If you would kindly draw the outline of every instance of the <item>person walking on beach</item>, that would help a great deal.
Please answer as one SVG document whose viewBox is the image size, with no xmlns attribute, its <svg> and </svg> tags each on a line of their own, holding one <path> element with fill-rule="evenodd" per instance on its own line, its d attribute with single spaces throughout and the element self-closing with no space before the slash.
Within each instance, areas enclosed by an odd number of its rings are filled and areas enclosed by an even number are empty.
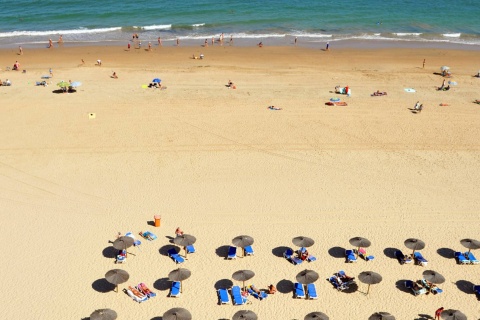
<svg viewBox="0 0 480 320">
<path fill-rule="evenodd" d="M 208 47 L 208 41 L 206 38 L 204 42 L 204 47 Z"/>
<path fill-rule="evenodd" d="M 127 49 L 130 51 L 131 46 L 129 42 L 127 45 Z"/>
<path fill-rule="evenodd" d="M 229 45 L 233 45 L 233 37 L 231 34 L 230 38 Z"/>
<path fill-rule="evenodd" d="M 422 67 L 424 70 L 426 59 L 423 60 L 423 65 Z"/>
<path fill-rule="evenodd" d="M 441 318 L 441 313 L 443 312 L 444 308 L 445 307 L 442 307 L 438 309 L 435 312 L 435 320 L 440 320 Z"/>
<path fill-rule="evenodd" d="M 157 41 L 158 39 L 158 46 L 162 46 L 162 41 L 160 37 L 158 37 Z"/>
<path fill-rule="evenodd" d="M 19 48 L 19 55 L 23 55 L 23 49 L 20 45 Z"/>
<path fill-rule="evenodd" d="M 53 43 L 51 39 L 49 39 L 49 43 L 48 48 L 53 48 Z"/>
<path fill-rule="evenodd" d="M 326 45 L 326 49 L 324 50 L 329 51 L 329 42 L 327 41 Z"/>
<path fill-rule="evenodd" d="M 151 51 L 151 46 L 152 48 L 151 43 L 152 42 L 149 42 L 148 45 L 148 51 Z"/>
<path fill-rule="evenodd" d="M 179 46 L 179 38 L 177 38 L 176 41 L 176 46 Z"/>
<path fill-rule="evenodd" d="M 60 35 L 59 38 L 58 42 L 59 44 L 63 44 L 63 35 Z"/>
<path fill-rule="evenodd" d="M 211 45 L 213 46 L 215 41 L 213 36 L 211 40 Z"/>
<path fill-rule="evenodd" d="M 295 37 L 294 41 L 295 47 L 297 44 L 297 37 Z"/>
</svg>

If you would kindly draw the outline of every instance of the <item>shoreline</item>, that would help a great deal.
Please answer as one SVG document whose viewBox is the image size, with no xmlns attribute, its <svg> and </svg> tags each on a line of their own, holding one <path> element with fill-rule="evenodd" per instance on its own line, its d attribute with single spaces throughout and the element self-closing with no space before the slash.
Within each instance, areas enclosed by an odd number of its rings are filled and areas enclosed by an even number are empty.
<svg viewBox="0 0 480 320">
<path fill-rule="evenodd" d="M 328 41 L 332 50 L 336 49 L 393 49 L 398 48 L 421 49 L 467 50 L 468 51 L 480 51 L 480 44 L 468 44 L 449 42 L 445 42 L 433 40 L 429 41 L 417 41 L 410 39 L 398 39 L 394 40 L 380 39 L 333 39 L 327 38 L 320 40 L 313 40 L 310 38 L 303 38 L 299 37 L 297 45 L 294 44 L 294 37 L 282 38 L 252 39 L 244 39 L 246 38 L 234 39 L 233 45 L 229 45 L 227 37 L 225 39 L 223 47 L 255 47 L 260 41 L 265 46 L 274 47 L 293 46 L 317 49 L 324 49 Z M 126 47 L 128 43 L 133 44 L 132 40 L 106 40 L 102 41 L 66 41 L 61 45 L 54 41 L 54 48 L 63 47 Z M 4 45 L 1 50 L 5 50 L 17 48 L 21 46 L 25 49 L 47 49 L 48 41 L 42 42 L 17 42 Z M 202 39 L 200 39 L 180 39 L 180 47 L 204 48 Z M 158 44 L 156 39 L 146 40 L 140 39 L 142 44 L 142 48 L 147 48 L 150 41 L 152 48 L 159 48 Z M 175 40 L 162 40 L 162 47 L 176 47 Z M 214 47 L 221 46 L 216 40 Z M 211 40 L 208 38 L 208 46 L 211 47 Z"/>
</svg>

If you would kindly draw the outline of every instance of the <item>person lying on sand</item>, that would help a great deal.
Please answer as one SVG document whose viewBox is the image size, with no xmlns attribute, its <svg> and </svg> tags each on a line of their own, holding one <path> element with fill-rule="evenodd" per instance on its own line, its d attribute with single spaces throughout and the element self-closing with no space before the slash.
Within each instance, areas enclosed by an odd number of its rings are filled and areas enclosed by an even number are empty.
<svg viewBox="0 0 480 320">
<path fill-rule="evenodd" d="M 150 88 L 161 88 L 161 84 L 157 82 L 152 82 L 147 86 Z"/>
<path fill-rule="evenodd" d="M 370 96 L 380 96 L 387 95 L 387 92 L 381 92 L 378 90 L 375 92 Z"/>
<path fill-rule="evenodd" d="M 254 285 L 251 285 L 250 288 L 255 292 L 258 294 L 260 294 L 261 293 L 259 289 Z"/>
<path fill-rule="evenodd" d="M 450 85 L 449 85 L 445 87 L 439 87 L 438 86 L 437 91 L 448 91 L 450 89 Z"/>
<path fill-rule="evenodd" d="M 282 110 L 282 108 L 280 108 L 273 106 L 269 106 L 268 109 L 273 110 Z"/>
<path fill-rule="evenodd" d="M 268 286 L 268 294 L 273 294 L 277 292 L 277 291 L 276 287 L 272 284 Z"/>
<path fill-rule="evenodd" d="M 228 80 L 228 84 L 226 86 L 230 88 L 231 87 L 234 85 L 232 81 L 230 80 Z"/>
<path fill-rule="evenodd" d="M 479 101 L 478 99 L 474 101 L 474 103 L 479 104 L 480 104 L 480 99 Z"/>
</svg>

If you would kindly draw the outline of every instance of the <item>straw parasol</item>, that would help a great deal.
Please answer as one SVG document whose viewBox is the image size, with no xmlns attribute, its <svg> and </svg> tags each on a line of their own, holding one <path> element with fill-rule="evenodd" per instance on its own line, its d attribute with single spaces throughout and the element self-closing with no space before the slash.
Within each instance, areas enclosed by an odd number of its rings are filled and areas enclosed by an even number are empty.
<svg viewBox="0 0 480 320">
<path fill-rule="evenodd" d="M 292 239 L 293 244 L 299 247 L 312 247 L 315 242 L 314 240 L 308 237 L 303 236 L 299 236 Z"/>
<path fill-rule="evenodd" d="M 461 312 L 457 310 L 449 309 L 448 310 L 444 310 L 441 314 L 441 318 L 445 320 L 467 320 L 467 317 Z"/>
<path fill-rule="evenodd" d="M 297 274 L 296 279 L 299 283 L 306 284 L 314 283 L 314 282 L 318 280 L 319 276 L 320 275 L 316 272 L 312 270 L 308 270 L 306 269 Z"/>
<path fill-rule="evenodd" d="M 253 271 L 249 270 L 240 270 L 238 271 L 237 271 L 232 274 L 232 278 L 237 281 L 242 281 L 243 283 L 243 288 L 245 288 L 245 281 L 249 280 L 255 276 L 255 274 Z"/>
<path fill-rule="evenodd" d="M 183 308 L 172 308 L 164 313 L 162 319 L 165 320 L 190 320 L 193 318 L 192 317 L 191 313 L 187 310 Z"/>
<path fill-rule="evenodd" d="M 385 312 L 377 312 L 373 314 L 367 319 L 370 320 L 395 320 L 395 317 L 389 313 Z"/>
<path fill-rule="evenodd" d="M 116 290 L 114 291 L 118 292 L 118 284 L 121 284 L 126 282 L 129 278 L 129 274 L 125 270 L 119 269 L 112 269 L 105 274 L 105 279 L 110 283 L 115 285 L 116 286 Z"/>
<path fill-rule="evenodd" d="M 196 242 L 196 238 L 194 236 L 186 234 L 182 234 L 184 235 L 179 235 L 175 238 L 173 240 L 174 243 L 180 246 L 183 246 L 185 250 L 185 258 L 187 258 L 187 251 L 186 247 L 195 243 Z"/>
<path fill-rule="evenodd" d="M 459 242 L 466 248 L 470 250 L 468 251 L 470 254 L 471 249 L 479 249 L 480 247 L 480 241 L 472 239 L 466 238 L 468 239 L 463 239 Z"/>
<path fill-rule="evenodd" d="M 425 270 L 422 274 L 425 280 L 430 282 L 434 284 L 440 284 L 445 282 L 445 279 L 442 275 L 435 271 L 431 270 Z"/>
<path fill-rule="evenodd" d="M 329 320 L 329 317 L 325 314 L 321 312 L 314 312 L 307 314 L 304 319 L 305 320 Z"/>
<path fill-rule="evenodd" d="M 254 242 L 254 238 L 250 236 L 246 235 L 241 235 L 232 239 L 232 244 L 238 247 L 244 248 L 253 244 Z M 244 254 L 245 256 L 245 253 Z"/>
<path fill-rule="evenodd" d="M 349 241 L 350 244 L 357 247 L 357 251 L 356 254 L 358 258 L 358 252 L 360 248 L 366 248 L 370 246 L 371 244 L 371 243 L 368 239 L 361 237 L 353 237 L 355 238 L 351 238 Z"/>
<path fill-rule="evenodd" d="M 423 250 L 421 249 L 425 248 L 425 242 L 422 241 L 422 240 L 414 238 L 409 238 L 404 241 L 404 245 L 408 248 L 413 250 L 413 255 L 416 250 Z"/>
<path fill-rule="evenodd" d="M 237 312 L 236 312 L 233 317 L 232 319 L 235 320 L 257 320 L 258 318 L 256 314 L 252 311 L 248 310 L 241 310 Z"/>
<path fill-rule="evenodd" d="M 180 281 L 180 292 L 182 292 L 183 286 L 182 281 L 188 279 L 191 275 L 191 271 L 187 269 L 183 268 L 179 268 L 175 270 L 174 270 L 169 273 L 168 278 L 172 281 Z"/>
<path fill-rule="evenodd" d="M 382 280 L 382 276 L 379 274 L 372 271 L 367 271 L 359 274 L 358 279 L 363 283 L 368 284 L 367 294 L 369 293 L 370 285 L 380 283 Z"/>
<path fill-rule="evenodd" d="M 108 309 L 101 309 L 94 311 L 90 316 L 90 320 L 113 320 L 117 319 L 117 314 L 114 310 Z"/>
</svg>

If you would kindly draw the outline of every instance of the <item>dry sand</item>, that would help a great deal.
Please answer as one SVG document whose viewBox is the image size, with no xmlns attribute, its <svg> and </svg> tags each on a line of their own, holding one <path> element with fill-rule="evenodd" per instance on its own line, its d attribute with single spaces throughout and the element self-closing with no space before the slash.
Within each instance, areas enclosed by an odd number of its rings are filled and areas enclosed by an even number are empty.
<svg viewBox="0 0 480 320">
<path fill-rule="evenodd" d="M 237 310 L 252 309 L 262 319 L 301 319 L 311 311 L 324 311 L 332 320 L 365 319 L 375 311 L 388 311 L 400 319 L 421 319 L 420 314 L 432 314 L 439 307 L 459 309 L 471 319 L 480 318 L 480 306 L 470 285 L 480 283 L 479 266 L 458 266 L 452 258 L 453 251 L 463 249 L 458 240 L 468 237 L 479 238 L 480 198 L 480 106 L 471 102 L 479 97 L 480 80 L 471 76 L 480 68 L 479 52 L 412 49 L 358 50 L 343 49 L 329 52 L 303 48 L 256 48 L 212 47 L 201 49 L 205 60 L 191 60 L 192 52 L 199 56 L 199 48 L 156 48 L 153 52 L 101 46 L 93 47 L 28 50 L 21 57 L 13 50 L 0 51 L 0 66 L 11 66 L 18 59 L 26 73 L 0 71 L 0 79 L 10 78 L 14 86 L 0 88 L 2 115 L 0 122 L 0 200 L 2 256 L 1 280 L 2 319 L 86 319 L 96 308 L 116 309 L 120 319 L 159 319 L 168 308 L 183 307 L 191 311 L 194 319 L 230 319 Z M 415 297 L 403 289 L 403 281 L 420 279 L 425 267 L 399 264 L 391 256 L 391 247 L 407 251 L 402 242 L 408 237 L 418 237 L 428 243 L 422 254 L 429 260 L 428 267 L 445 275 L 444 294 Z M 239 269 L 250 269 L 257 273 L 251 282 L 262 288 L 275 283 L 281 292 L 246 306 L 219 306 L 215 289 Z M 193 271 L 180 298 L 168 298 L 168 273 L 177 267 L 164 253 L 177 225 L 197 237 L 196 250 L 182 266 Z M 104 292 L 104 274 L 116 267 L 127 270 L 131 276 L 128 286 L 144 282 L 157 292 L 157 297 L 138 305 L 123 293 Z M 354 276 L 367 269 L 380 273 L 384 279 L 365 297 L 366 285 L 360 284 L 356 293 L 337 292 L 324 278 L 341 269 Z M 133 248 L 126 264 L 116 266 L 108 242 L 119 232 L 137 232 L 148 229 L 158 235 L 158 239 Z M 298 272 L 308 267 L 321 274 L 317 283 L 318 301 L 293 300 L 290 286 Z M 317 240 L 310 250 L 319 260 L 295 267 L 280 256 L 285 247 L 292 247 L 291 239 L 301 234 Z M 342 253 L 353 236 L 363 236 L 373 241 L 369 253 L 375 255 L 375 261 L 345 264 Z M 242 233 L 255 237 L 255 256 L 228 261 L 223 258 L 232 238 Z M 326 106 L 336 85 L 349 85 L 353 90 L 347 107 Z M 442 65 L 450 65 L 457 85 L 446 93 L 434 90 L 443 80 L 437 73 Z M 76 94 L 54 94 L 58 80 L 82 81 Z M 54 76 L 49 87 L 33 86 L 52 67 Z M 141 88 L 155 77 L 160 77 L 167 90 Z M 160 229 L 147 224 L 157 213 L 163 217 Z M 414 114 L 409 110 L 418 100 L 425 105 L 422 114 Z M 377 90 L 389 92 L 385 97 L 370 97 Z M 238 86 L 236 90 L 225 88 L 229 78 Z M 270 104 L 283 108 L 280 112 L 267 109 Z M 417 89 L 417 93 L 405 93 L 407 86 Z M 96 59 L 102 59 L 103 67 L 94 66 Z M 109 77 L 116 70 L 119 80 Z"/>
</svg>

